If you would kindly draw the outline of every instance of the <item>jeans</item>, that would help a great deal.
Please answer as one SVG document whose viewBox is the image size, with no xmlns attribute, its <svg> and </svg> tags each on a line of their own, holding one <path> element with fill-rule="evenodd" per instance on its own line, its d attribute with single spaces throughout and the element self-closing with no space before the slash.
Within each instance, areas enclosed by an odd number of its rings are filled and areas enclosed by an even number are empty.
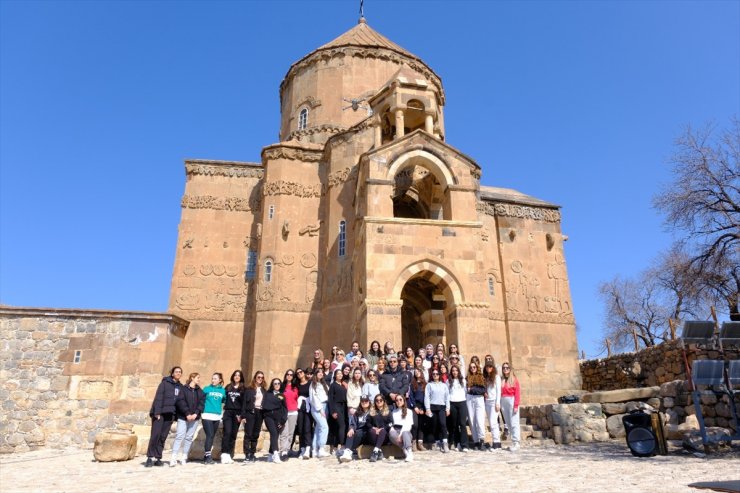
<svg viewBox="0 0 740 493">
<path fill-rule="evenodd" d="M 446 412 L 446 405 L 430 405 L 432 414 L 430 420 L 432 421 L 435 441 L 445 440 L 448 439 L 447 417 Z"/>
<path fill-rule="evenodd" d="M 405 450 L 411 448 L 412 444 L 412 437 L 410 431 L 402 431 L 392 428 L 389 433 L 390 441 Z"/>
<path fill-rule="evenodd" d="M 211 455 L 214 439 L 220 423 L 220 421 L 209 420 L 203 419 L 202 422 L 205 434 L 205 439 L 204 450 L 206 456 Z"/>
<path fill-rule="evenodd" d="M 315 428 L 312 442 L 312 446 L 315 452 L 326 445 L 328 434 L 328 425 L 326 417 L 327 409 L 326 403 L 321 410 L 313 409 L 310 411 L 315 423 Z"/>
<path fill-rule="evenodd" d="M 198 420 L 188 421 L 184 419 L 177 419 L 176 435 L 172 449 L 172 457 L 176 458 L 182 445 L 183 458 L 187 459 L 199 421 Z"/>
<path fill-rule="evenodd" d="M 495 401 L 491 400 L 486 400 L 485 402 L 487 417 L 488 415 L 489 424 L 492 436 L 493 443 L 500 443 L 500 436 L 499 419 L 498 421 L 499 413 L 495 409 Z"/>
<path fill-rule="evenodd" d="M 467 395 L 467 408 L 470 421 L 472 438 L 474 443 L 482 442 L 485 437 L 485 405 L 483 396 Z"/>
</svg>

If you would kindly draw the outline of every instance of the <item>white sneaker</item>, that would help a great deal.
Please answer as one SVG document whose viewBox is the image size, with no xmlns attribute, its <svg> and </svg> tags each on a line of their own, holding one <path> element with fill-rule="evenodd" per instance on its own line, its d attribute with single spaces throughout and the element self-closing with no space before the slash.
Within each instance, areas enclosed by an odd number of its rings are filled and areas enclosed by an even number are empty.
<svg viewBox="0 0 740 493">
<path fill-rule="evenodd" d="M 170 461 L 169 464 L 170 467 L 174 467 L 176 466 L 178 462 L 176 458 L 176 457 L 173 456 Z"/>
<path fill-rule="evenodd" d="M 447 440 L 444 440 L 442 444 L 442 452 L 445 453 L 449 452 L 449 444 Z"/>
<path fill-rule="evenodd" d="M 276 463 L 281 463 L 283 462 L 278 451 L 275 451 L 271 456 L 272 459 L 271 462 Z"/>
<path fill-rule="evenodd" d="M 230 454 L 226 453 L 223 453 L 221 456 L 221 463 L 224 464 L 230 464 L 234 461 L 231 458 Z"/>
<path fill-rule="evenodd" d="M 352 452 L 349 448 L 345 448 L 342 454 L 339 458 L 340 462 L 344 462 L 344 463 L 353 461 L 352 460 Z"/>
<path fill-rule="evenodd" d="M 306 447 L 302 455 L 301 456 L 302 460 L 306 460 L 310 459 L 311 453 L 311 449 L 308 447 Z"/>
<path fill-rule="evenodd" d="M 315 457 L 320 458 L 324 458 L 329 457 L 332 455 L 331 454 L 325 451 L 324 448 L 319 448 L 317 453 L 314 454 Z"/>
<path fill-rule="evenodd" d="M 413 452 L 411 448 L 409 448 L 404 451 L 406 455 L 405 460 L 405 462 L 413 462 L 414 456 L 413 457 Z"/>
<path fill-rule="evenodd" d="M 182 466 L 185 466 L 187 461 L 188 460 L 184 457 L 179 460 L 179 461 Z"/>
<path fill-rule="evenodd" d="M 516 452 L 520 450 L 520 446 L 519 443 L 513 443 L 510 447 L 510 451 L 512 452 Z"/>
</svg>

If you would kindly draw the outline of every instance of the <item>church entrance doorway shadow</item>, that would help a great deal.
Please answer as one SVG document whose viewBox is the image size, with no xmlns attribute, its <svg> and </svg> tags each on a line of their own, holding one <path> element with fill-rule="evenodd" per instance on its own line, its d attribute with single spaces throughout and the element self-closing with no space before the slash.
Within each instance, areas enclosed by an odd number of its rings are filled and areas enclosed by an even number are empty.
<svg viewBox="0 0 740 493">
<path fill-rule="evenodd" d="M 431 271 L 421 271 L 410 277 L 405 283 L 401 291 L 401 334 L 402 348 L 410 347 L 416 350 L 428 344 L 446 343 L 456 340 L 456 331 L 455 302 L 446 283 Z"/>
</svg>

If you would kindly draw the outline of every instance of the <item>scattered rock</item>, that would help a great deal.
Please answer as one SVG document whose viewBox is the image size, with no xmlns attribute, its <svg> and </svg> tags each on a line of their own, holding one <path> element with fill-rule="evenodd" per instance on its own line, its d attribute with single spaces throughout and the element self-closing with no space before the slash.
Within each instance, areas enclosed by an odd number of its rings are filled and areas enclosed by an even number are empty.
<svg viewBox="0 0 740 493">
<path fill-rule="evenodd" d="M 606 423 L 606 427 L 609 434 L 612 438 L 622 438 L 626 435 L 622 419 L 626 414 L 616 414 L 618 415 L 613 415 L 607 418 Z"/>
<path fill-rule="evenodd" d="M 137 447 L 137 437 L 134 433 L 114 431 L 105 431 L 97 434 L 95 438 L 93 453 L 96 460 L 100 462 L 125 461 L 135 458 Z"/>
</svg>

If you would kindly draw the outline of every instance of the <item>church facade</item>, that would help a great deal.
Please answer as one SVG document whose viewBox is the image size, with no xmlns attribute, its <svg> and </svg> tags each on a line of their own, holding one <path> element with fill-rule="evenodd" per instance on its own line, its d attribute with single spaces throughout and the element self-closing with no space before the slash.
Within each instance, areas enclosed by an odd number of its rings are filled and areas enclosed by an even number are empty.
<svg viewBox="0 0 740 493">
<path fill-rule="evenodd" d="M 445 141 L 445 94 L 440 78 L 422 60 L 373 30 L 362 18 L 355 27 L 291 65 L 280 87 L 281 115 L 280 142 L 263 147 L 260 163 L 188 159 L 185 164 L 186 182 L 168 311 L 191 322 L 182 346 L 182 365 L 190 371 L 258 370 L 281 376 L 285 368 L 308 364 L 315 348 L 346 347 L 356 339 L 364 350 L 374 340 L 392 342 L 397 350 L 438 342 L 458 344 L 464 356 L 493 354 L 497 362 L 510 361 L 522 383 L 526 403 L 550 402 L 565 391 L 580 388 L 577 342 L 560 225 L 560 207 L 513 190 L 481 185 L 481 168 L 474 160 Z"/>
</svg>

